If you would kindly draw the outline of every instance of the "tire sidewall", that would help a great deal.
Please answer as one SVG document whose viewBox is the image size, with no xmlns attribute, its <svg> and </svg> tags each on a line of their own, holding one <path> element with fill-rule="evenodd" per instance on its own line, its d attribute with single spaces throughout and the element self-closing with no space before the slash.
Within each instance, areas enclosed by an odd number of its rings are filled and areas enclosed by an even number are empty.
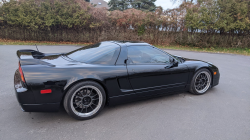
<svg viewBox="0 0 250 140">
<path fill-rule="evenodd" d="M 65 96 L 64 101 L 64 107 L 67 113 L 72 117 L 79 120 L 85 120 L 90 119 L 94 117 L 99 114 L 102 109 L 104 108 L 106 101 L 106 95 L 104 90 L 102 86 L 99 84 L 95 82 L 91 81 L 86 81 L 78 83 L 69 89 Z M 75 91 L 80 88 L 84 86 L 85 86 L 88 85 L 94 86 L 100 90 L 103 98 L 101 99 L 103 99 L 102 104 L 98 111 L 94 114 L 90 116 L 86 117 L 82 117 L 75 114 L 71 108 L 71 99 Z"/>
<path fill-rule="evenodd" d="M 212 77 L 211 72 L 207 69 L 203 68 L 199 70 L 194 74 L 194 75 L 192 79 L 192 81 L 190 87 L 190 92 L 197 95 L 201 95 L 204 94 L 210 89 L 212 81 Z M 195 81 L 195 79 L 199 73 L 203 72 L 204 71 L 205 71 L 209 73 L 211 79 L 209 87 L 205 92 L 201 93 L 197 92 L 194 85 Z"/>
</svg>

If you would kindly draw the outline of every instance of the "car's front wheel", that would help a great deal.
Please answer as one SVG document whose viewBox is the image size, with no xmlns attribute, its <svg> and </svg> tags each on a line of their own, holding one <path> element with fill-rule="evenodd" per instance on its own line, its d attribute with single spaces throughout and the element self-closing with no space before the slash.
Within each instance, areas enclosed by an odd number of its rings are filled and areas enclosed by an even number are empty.
<svg viewBox="0 0 250 140">
<path fill-rule="evenodd" d="M 86 81 L 77 84 L 70 88 L 70 89 L 66 94 L 64 100 L 64 107 L 67 113 L 71 116 L 75 118 L 75 119 L 84 120 L 90 119 L 96 116 L 103 108 L 105 104 L 106 99 L 106 95 L 104 90 L 102 86 L 99 84 L 95 82 L 91 81 Z"/>
<path fill-rule="evenodd" d="M 197 71 L 193 77 L 190 88 L 190 91 L 191 93 L 199 95 L 199 94 L 203 94 L 210 88 L 211 82 L 212 81 L 211 72 L 207 69 L 199 69 L 201 70 Z"/>
</svg>

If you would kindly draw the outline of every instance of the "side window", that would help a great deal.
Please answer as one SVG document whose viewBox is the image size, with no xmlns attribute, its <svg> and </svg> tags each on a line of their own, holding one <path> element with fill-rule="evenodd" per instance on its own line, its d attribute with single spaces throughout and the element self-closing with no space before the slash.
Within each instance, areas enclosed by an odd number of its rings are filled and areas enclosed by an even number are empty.
<svg viewBox="0 0 250 140">
<path fill-rule="evenodd" d="M 102 64 L 111 65 L 115 64 L 115 63 L 120 51 L 120 46 L 117 45 L 112 43 L 102 42 L 96 44 L 84 47 L 81 48 L 74 51 L 70 52 L 66 54 L 67 56 L 68 57 L 74 60 L 81 62 L 93 64 Z"/>
<path fill-rule="evenodd" d="M 110 47 L 110 49 L 105 49 L 95 52 L 99 54 L 94 57 L 91 57 L 90 55 L 88 62 L 88 63 L 97 64 L 114 64 L 118 56 L 120 49 L 120 47 Z"/>
<path fill-rule="evenodd" d="M 157 49 L 150 46 L 129 46 L 128 49 L 128 54 L 129 64 L 168 64 L 170 63 L 169 56 L 165 53 Z"/>
</svg>

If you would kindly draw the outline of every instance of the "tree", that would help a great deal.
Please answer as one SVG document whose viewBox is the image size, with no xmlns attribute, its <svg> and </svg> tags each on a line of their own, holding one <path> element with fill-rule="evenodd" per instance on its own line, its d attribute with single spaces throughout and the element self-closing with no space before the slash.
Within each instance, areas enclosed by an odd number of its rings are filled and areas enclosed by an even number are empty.
<svg viewBox="0 0 250 140">
<path fill-rule="evenodd" d="M 157 0 L 110 0 L 108 4 L 111 8 L 109 9 L 110 11 L 117 10 L 123 11 L 127 9 L 132 8 L 144 11 L 155 11 L 156 7 L 154 3 Z"/>
<path fill-rule="evenodd" d="M 110 11 L 117 10 L 123 11 L 129 8 L 129 2 L 126 0 L 110 0 L 108 4 L 111 8 L 109 9 Z"/>
<path fill-rule="evenodd" d="M 188 10 L 185 18 L 186 20 L 186 26 L 190 28 L 191 29 L 205 31 L 208 33 L 220 32 L 221 33 L 225 32 L 233 34 L 239 34 L 249 30 L 250 20 L 249 22 L 248 15 L 248 7 L 247 2 L 240 0 L 205 0 L 198 5 Z"/>
<path fill-rule="evenodd" d="M 131 0 L 131 2 L 130 2 L 132 6 L 132 8 L 144 11 L 155 11 L 156 7 L 154 3 L 156 0 Z"/>
</svg>

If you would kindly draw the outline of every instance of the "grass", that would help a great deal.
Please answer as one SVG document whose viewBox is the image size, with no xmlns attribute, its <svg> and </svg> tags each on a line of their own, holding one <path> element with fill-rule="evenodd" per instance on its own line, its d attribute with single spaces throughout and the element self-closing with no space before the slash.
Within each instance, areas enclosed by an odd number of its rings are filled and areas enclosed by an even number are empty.
<svg viewBox="0 0 250 140">
<path fill-rule="evenodd" d="M 208 48 L 204 48 L 185 46 L 179 46 L 177 45 L 173 46 L 155 45 L 157 47 L 163 49 L 183 50 L 189 51 L 204 52 L 218 53 L 222 53 L 237 54 L 250 56 L 250 49 L 248 48 L 218 48 L 220 47 L 212 48 L 214 47 Z M 91 43 L 77 42 L 57 42 L 39 41 L 28 41 L 12 40 L 8 40 L 0 39 L 0 45 L 37 45 L 77 45 L 84 46 L 89 44 Z"/>
</svg>

